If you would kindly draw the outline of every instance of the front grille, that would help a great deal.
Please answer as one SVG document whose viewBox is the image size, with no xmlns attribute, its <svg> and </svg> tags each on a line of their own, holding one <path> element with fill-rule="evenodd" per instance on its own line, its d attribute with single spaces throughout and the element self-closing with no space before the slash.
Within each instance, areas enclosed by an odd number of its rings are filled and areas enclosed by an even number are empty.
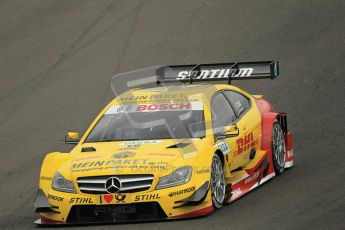
<svg viewBox="0 0 345 230">
<path fill-rule="evenodd" d="M 165 219 L 168 217 L 157 202 L 146 202 L 144 203 L 129 204 L 111 205 L 76 205 L 72 207 L 70 211 L 67 219 L 67 223 L 76 223 L 80 224 L 85 223 L 97 223 L 118 222 L 129 221 L 158 220 Z"/>
<path fill-rule="evenodd" d="M 144 191 L 150 188 L 152 184 L 153 179 L 153 175 L 139 174 L 141 175 L 112 175 L 102 176 L 82 177 L 78 178 L 77 181 L 78 186 L 81 192 L 89 194 L 103 194 L 108 193 L 105 187 L 106 182 L 110 177 L 114 177 L 118 178 L 121 183 L 121 187 L 120 188 L 119 193 L 130 193 Z"/>
</svg>

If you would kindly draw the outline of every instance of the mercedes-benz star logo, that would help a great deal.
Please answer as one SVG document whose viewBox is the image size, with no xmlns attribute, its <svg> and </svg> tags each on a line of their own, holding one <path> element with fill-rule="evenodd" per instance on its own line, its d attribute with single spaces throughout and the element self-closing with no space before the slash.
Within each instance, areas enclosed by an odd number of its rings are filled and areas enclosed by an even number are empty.
<svg viewBox="0 0 345 230">
<path fill-rule="evenodd" d="M 107 179 L 105 183 L 105 188 L 108 193 L 117 193 L 121 188 L 121 184 L 120 180 L 116 177 L 111 177 Z"/>
<path fill-rule="evenodd" d="M 117 112 L 120 112 L 118 113 L 123 112 L 127 112 L 131 110 L 132 109 L 132 105 L 123 105 L 119 107 L 118 106 Z"/>
</svg>

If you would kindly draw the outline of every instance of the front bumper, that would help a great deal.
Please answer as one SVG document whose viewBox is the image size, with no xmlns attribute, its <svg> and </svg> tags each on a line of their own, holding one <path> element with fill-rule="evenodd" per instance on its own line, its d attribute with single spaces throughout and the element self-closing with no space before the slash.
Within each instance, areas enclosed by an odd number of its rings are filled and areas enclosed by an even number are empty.
<svg viewBox="0 0 345 230">
<path fill-rule="evenodd" d="M 181 186 L 167 189 L 157 190 L 145 193 L 123 194 L 107 194 L 99 195 L 63 193 L 51 190 L 45 195 L 42 190 L 38 191 L 34 204 L 34 211 L 40 213 L 40 219 L 34 223 L 41 225 L 62 224 L 85 224 L 106 223 L 139 221 L 148 221 L 187 218 L 198 216 L 206 215 L 212 212 L 213 208 L 209 190 L 209 183 L 205 182 L 195 190 L 195 186 Z"/>
</svg>

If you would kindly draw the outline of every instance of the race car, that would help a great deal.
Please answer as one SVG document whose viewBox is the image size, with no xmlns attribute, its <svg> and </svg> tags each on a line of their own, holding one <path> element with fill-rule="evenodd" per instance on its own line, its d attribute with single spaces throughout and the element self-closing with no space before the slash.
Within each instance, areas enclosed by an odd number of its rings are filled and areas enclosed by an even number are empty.
<svg viewBox="0 0 345 230">
<path fill-rule="evenodd" d="M 275 78 L 280 74 L 277 60 L 276 61 L 252 62 L 167 66 L 155 67 L 149 77 L 159 84 L 154 87 L 132 88 L 116 96 L 99 114 L 81 138 L 77 132 L 68 132 L 65 137 L 65 143 L 77 145 L 68 153 L 54 152 L 46 155 L 41 168 L 38 191 L 34 203 L 34 210 L 40 217 L 35 223 L 41 225 L 107 223 L 137 221 L 167 220 L 196 217 L 210 214 L 224 205 L 232 202 L 275 176 L 280 175 L 285 169 L 293 166 L 293 157 L 292 134 L 288 131 L 286 113 L 276 112 L 271 104 L 261 95 L 253 95 L 231 84 L 232 80 Z M 140 79 L 148 71 L 135 71 L 136 79 Z M 128 79 L 134 72 L 124 76 Z M 134 79 L 131 84 L 139 82 Z"/>
</svg>

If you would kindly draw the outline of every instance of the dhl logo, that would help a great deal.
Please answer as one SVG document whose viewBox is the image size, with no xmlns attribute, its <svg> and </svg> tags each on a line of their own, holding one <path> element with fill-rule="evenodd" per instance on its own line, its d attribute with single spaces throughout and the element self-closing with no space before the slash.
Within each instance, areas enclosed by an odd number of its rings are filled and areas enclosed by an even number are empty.
<svg viewBox="0 0 345 230">
<path fill-rule="evenodd" d="M 237 153 L 235 153 L 235 156 L 240 154 L 246 151 L 255 146 L 256 141 L 253 138 L 253 132 L 252 132 L 242 137 L 244 138 L 238 138 L 240 139 L 236 140 L 237 146 Z"/>
</svg>

